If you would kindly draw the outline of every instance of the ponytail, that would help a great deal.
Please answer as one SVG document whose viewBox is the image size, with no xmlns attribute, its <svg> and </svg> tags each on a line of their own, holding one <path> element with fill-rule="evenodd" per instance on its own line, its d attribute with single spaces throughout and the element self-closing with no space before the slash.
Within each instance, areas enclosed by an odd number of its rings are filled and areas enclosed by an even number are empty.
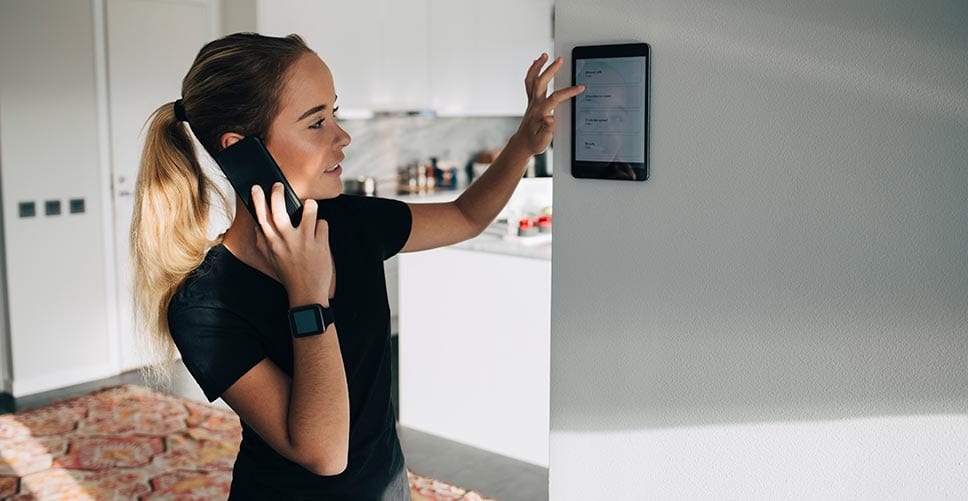
<svg viewBox="0 0 968 501">
<path fill-rule="evenodd" d="M 252 33 L 235 33 L 210 42 L 201 48 L 182 83 L 180 109 L 181 117 L 175 117 L 175 103 L 165 103 L 151 114 L 140 166 L 130 237 L 131 261 L 133 265 L 135 318 L 140 332 L 147 333 L 143 348 L 150 361 L 141 373 L 149 384 L 171 385 L 172 366 L 179 352 L 170 335 L 167 319 L 169 301 L 191 271 L 201 264 L 208 250 L 222 239 L 209 240 L 208 223 L 212 196 L 217 196 L 227 217 L 231 219 L 231 210 L 224 195 L 204 173 L 196 155 L 192 134 L 209 155 L 214 157 L 221 149 L 221 138 L 227 131 L 245 136 L 265 134 L 277 114 L 285 73 L 301 55 L 313 52 L 298 35 L 270 37 Z M 191 130 L 180 118 L 190 118 Z"/>
<path fill-rule="evenodd" d="M 190 272 L 200 264 L 208 250 L 222 238 L 208 239 L 208 219 L 212 195 L 218 196 L 226 209 L 225 196 L 204 173 L 196 155 L 195 147 L 184 124 L 174 116 L 173 103 L 167 103 L 158 108 L 151 116 L 136 185 L 135 201 L 130 236 L 130 246 L 134 283 L 134 307 L 137 331 L 146 333 L 145 346 L 149 355 L 160 356 L 161 360 L 150 360 L 147 366 L 141 368 L 143 377 L 151 384 L 170 386 L 172 365 L 178 353 L 168 329 L 167 314 L 169 301 Z"/>
</svg>

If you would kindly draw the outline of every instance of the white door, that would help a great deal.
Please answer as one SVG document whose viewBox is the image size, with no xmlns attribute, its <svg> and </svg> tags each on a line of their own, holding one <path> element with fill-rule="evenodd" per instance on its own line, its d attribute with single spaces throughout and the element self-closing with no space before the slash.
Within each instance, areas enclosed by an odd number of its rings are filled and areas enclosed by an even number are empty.
<svg viewBox="0 0 968 501">
<path fill-rule="evenodd" d="M 129 249 L 129 233 L 134 201 L 133 194 L 148 116 L 160 105 L 180 97 L 181 82 L 199 50 L 207 42 L 217 37 L 218 29 L 217 0 L 108 0 L 106 4 L 109 100 L 113 180 L 114 226 L 117 262 L 119 329 L 121 356 L 121 370 L 129 370 L 146 364 L 150 360 L 142 351 L 141 333 L 136 333 L 134 324 Z"/>
</svg>

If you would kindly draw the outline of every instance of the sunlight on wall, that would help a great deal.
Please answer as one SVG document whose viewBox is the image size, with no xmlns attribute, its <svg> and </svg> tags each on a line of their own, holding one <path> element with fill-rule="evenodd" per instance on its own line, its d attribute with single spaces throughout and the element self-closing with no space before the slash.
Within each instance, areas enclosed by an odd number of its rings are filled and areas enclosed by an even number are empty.
<svg viewBox="0 0 968 501">
<path fill-rule="evenodd" d="M 968 492 L 968 415 L 935 415 L 929 416 L 878 417 L 827 421 L 764 423 L 637 430 L 622 432 L 551 432 L 550 500 L 601 499 L 603 485 L 612 499 L 958 499 Z M 583 482 L 559 481 L 568 478 L 586 478 Z M 565 486 L 582 490 L 565 491 Z M 556 455 L 556 449 L 570 452 Z"/>
</svg>

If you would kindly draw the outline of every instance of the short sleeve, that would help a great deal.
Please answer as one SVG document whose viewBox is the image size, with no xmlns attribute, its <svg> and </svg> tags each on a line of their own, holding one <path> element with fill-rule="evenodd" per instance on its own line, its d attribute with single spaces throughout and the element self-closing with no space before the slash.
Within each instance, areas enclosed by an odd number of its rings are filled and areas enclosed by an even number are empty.
<svg viewBox="0 0 968 501">
<path fill-rule="evenodd" d="M 203 391 L 209 403 L 218 398 L 237 380 L 266 356 L 265 352 L 252 326 L 237 315 L 224 308 L 192 306 L 168 310 L 169 329 L 186 367 Z"/>
<path fill-rule="evenodd" d="M 402 201 L 384 198 L 349 195 L 344 195 L 348 202 L 348 208 L 358 223 L 358 227 L 364 230 L 372 241 L 381 248 L 384 261 L 395 255 L 403 248 L 409 238 L 412 227 L 412 216 L 409 205 Z"/>
</svg>

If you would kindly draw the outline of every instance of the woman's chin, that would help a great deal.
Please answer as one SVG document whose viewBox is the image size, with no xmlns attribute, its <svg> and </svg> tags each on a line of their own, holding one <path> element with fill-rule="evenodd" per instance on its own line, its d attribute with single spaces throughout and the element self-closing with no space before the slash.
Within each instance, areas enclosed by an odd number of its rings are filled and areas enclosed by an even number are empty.
<svg viewBox="0 0 968 501">
<path fill-rule="evenodd" d="M 332 199 L 337 197 L 342 194 L 342 190 L 336 191 L 329 190 L 327 191 L 321 191 L 314 194 L 313 199 L 319 200 Z"/>
<path fill-rule="evenodd" d="M 310 198 L 319 200 L 335 198 L 341 194 L 343 190 L 343 184 L 341 179 L 337 178 L 329 178 L 317 183 L 310 189 L 296 192 L 300 198 L 305 200 Z"/>
</svg>

